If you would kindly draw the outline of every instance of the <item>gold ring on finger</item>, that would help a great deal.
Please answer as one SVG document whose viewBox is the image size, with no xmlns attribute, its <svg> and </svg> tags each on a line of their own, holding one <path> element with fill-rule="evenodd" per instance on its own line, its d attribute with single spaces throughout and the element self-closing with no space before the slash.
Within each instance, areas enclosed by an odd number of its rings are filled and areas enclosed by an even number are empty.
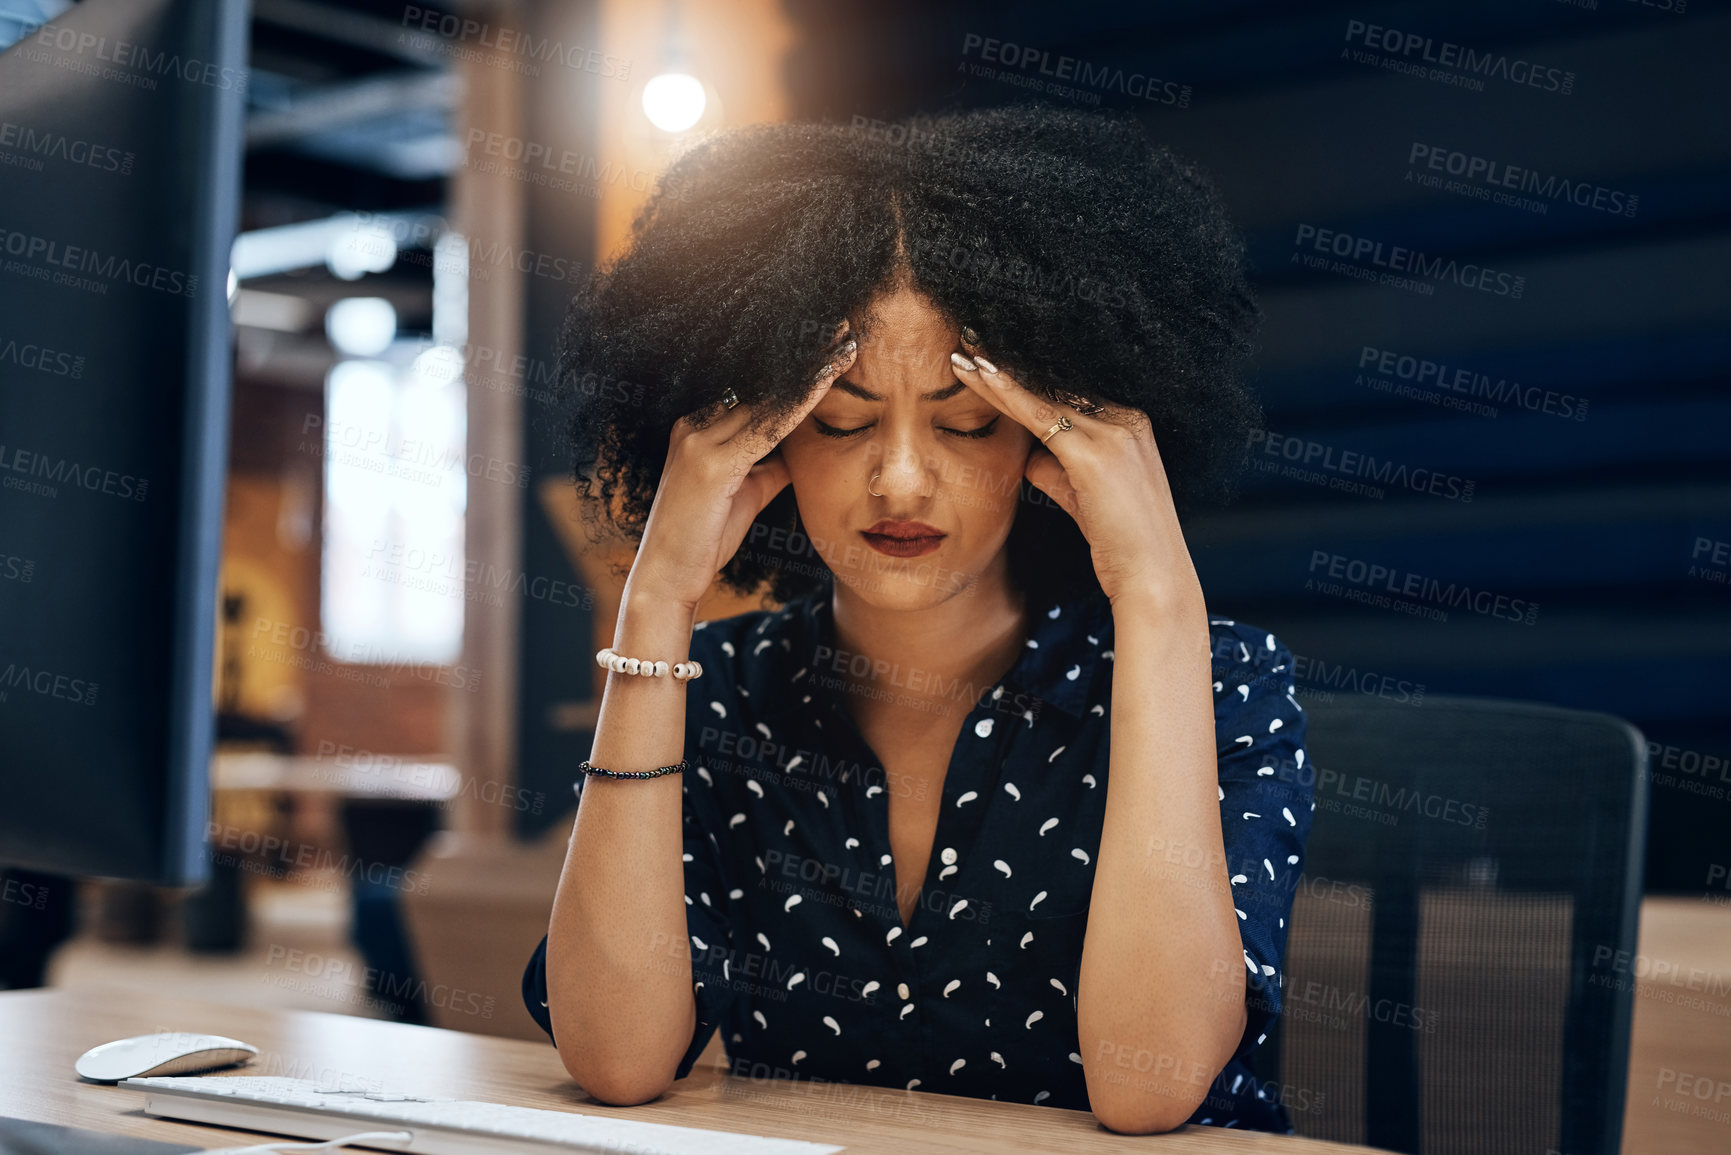
<svg viewBox="0 0 1731 1155">
<path fill-rule="evenodd" d="M 1059 432 L 1073 428 L 1073 424 L 1068 416 L 1060 415 L 1058 422 L 1053 425 L 1040 439 L 1043 444 Z"/>
</svg>

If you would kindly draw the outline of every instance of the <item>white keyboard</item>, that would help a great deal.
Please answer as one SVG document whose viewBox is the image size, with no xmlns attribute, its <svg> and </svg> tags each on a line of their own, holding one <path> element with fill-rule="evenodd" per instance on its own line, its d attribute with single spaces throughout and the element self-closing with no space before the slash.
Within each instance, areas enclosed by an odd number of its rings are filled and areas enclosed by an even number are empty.
<svg viewBox="0 0 1731 1155">
<path fill-rule="evenodd" d="M 400 1130 L 411 1133 L 411 1140 L 370 1139 L 355 1145 L 422 1155 L 542 1155 L 575 1151 L 662 1155 L 831 1155 L 844 1149 L 840 1146 L 485 1102 L 426 1097 L 372 1087 L 281 1077 L 129 1077 L 117 1085 L 146 1092 L 146 1114 L 310 1139 L 331 1139 L 363 1131 Z"/>
</svg>

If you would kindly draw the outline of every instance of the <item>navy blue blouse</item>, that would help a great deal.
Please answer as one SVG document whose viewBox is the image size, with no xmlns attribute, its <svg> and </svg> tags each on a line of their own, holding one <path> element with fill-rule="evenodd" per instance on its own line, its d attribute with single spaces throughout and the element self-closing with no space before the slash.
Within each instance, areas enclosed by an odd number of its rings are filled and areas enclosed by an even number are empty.
<svg viewBox="0 0 1731 1155">
<path fill-rule="evenodd" d="M 888 797 L 914 787 L 888 776 L 847 710 L 845 673 L 865 657 L 837 651 L 828 588 L 782 607 L 698 624 L 690 648 L 705 674 L 687 684 L 683 825 L 687 914 L 698 1026 L 677 1074 L 683 1078 L 718 1027 L 735 1074 L 855 1082 L 1087 1110 L 1076 1010 L 1079 968 L 1106 797 L 1114 629 L 1110 602 L 1098 591 L 1035 611 L 1025 649 L 1003 680 L 989 687 L 955 686 L 957 706 L 973 702 L 947 768 L 933 854 L 909 925 L 901 925 L 888 821 Z M 1275 1088 L 1259 1086 L 1245 1063 L 1281 1009 L 1282 961 L 1291 909 L 1314 807 L 1304 763 L 1305 716 L 1293 694 L 1291 654 L 1273 635 L 1241 622 L 1210 618 L 1224 865 L 1240 922 L 1250 1021 L 1235 1053 L 1190 1121 L 1284 1132 L 1293 1130 Z M 543 938 L 523 975 L 525 1005 L 549 1035 Z M 919 682 L 920 672 L 891 668 L 872 677 L 870 693 L 951 691 Z M 1183 848 L 1149 846 L 1147 870 L 1188 861 Z M 1126 1079 L 1148 1078 L 1153 1055 L 1129 1054 L 1119 1064 Z"/>
</svg>

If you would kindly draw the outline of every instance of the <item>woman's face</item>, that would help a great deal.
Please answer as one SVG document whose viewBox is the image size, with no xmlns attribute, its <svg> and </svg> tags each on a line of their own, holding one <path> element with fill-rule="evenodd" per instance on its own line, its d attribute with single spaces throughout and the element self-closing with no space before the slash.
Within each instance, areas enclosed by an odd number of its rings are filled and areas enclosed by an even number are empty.
<svg viewBox="0 0 1731 1155">
<path fill-rule="evenodd" d="M 949 355 L 961 349 L 957 333 L 917 291 L 901 289 L 878 299 L 871 334 L 860 341 L 857 357 L 803 422 L 780 443 L 810 547 L 846 585 L 874 607 L 922 609 L 1004 573 L 1000 556 L 1011 528 L 1033 435 L 954 376 Z"/>
</svg>

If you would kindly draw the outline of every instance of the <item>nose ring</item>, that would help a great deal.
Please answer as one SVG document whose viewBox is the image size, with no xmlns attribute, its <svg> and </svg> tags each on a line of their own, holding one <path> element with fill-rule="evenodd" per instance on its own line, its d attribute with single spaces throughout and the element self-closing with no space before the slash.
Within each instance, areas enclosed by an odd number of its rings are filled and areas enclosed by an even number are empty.
<svg viewBox="0 0 1731 1155">
<path fill-rule="evenodd" d="M 873 496 L 881 497 L 886 495 L 879 493 L 872 488 L 872 484 L 876 481 L 881 474 L 881 470 L 873 473 L 872 477 L 868 482 L 868 492 Z"/>
</svg>

